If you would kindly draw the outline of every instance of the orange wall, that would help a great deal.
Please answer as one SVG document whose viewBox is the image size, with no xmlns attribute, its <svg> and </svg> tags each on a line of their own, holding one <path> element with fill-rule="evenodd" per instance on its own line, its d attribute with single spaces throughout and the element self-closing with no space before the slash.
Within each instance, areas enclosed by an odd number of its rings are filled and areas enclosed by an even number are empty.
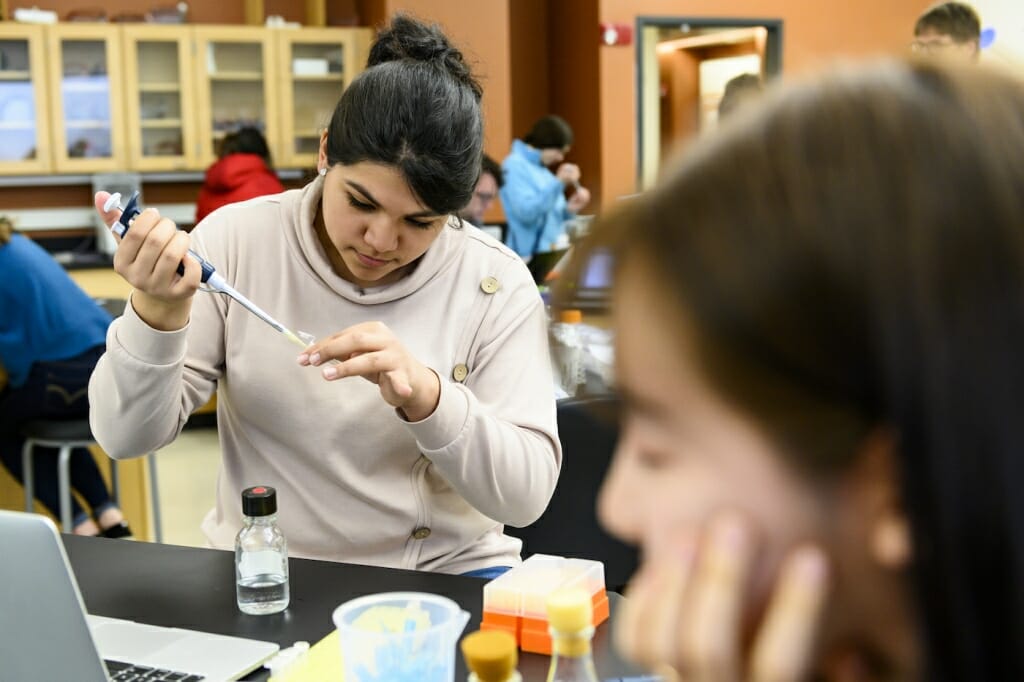
<svg viewBox="0 0 1024 682">
<path fill-rule="evenodd" d="M 385 23 L 387 16 L 386 0 L 357 0 L 356 7 L 359 17 L 359 24 L 363 26 L 367 26 L 376 28 Z M 328 0 L 328 16 L 330 17 L 333 12 L 333 0 Z"/>
<path fill-rule="evenodd" d="M 931 4 L 929 0 L 862 0 L 856 3 L 824 2 L 817 0 L 766 1 L 760 0 L 694 0 L 685 7 L 677 0 L 599 0 L 599 22 L 626 23 L 634 27 L 638 16 L 742 18 L 783 19 L 783 69 L 786 74 L 813 70 L 838 57 L 903 51 L 909 43 L 913 24 L 918 14 Z M 607 204 L 617 196 L 634 192 L 637 185 L 636 131 L 636 85 L 635 74 L 636 46 L 600 46 L 600 94 L 598 102 L 603 203 Z"/>
</svg>

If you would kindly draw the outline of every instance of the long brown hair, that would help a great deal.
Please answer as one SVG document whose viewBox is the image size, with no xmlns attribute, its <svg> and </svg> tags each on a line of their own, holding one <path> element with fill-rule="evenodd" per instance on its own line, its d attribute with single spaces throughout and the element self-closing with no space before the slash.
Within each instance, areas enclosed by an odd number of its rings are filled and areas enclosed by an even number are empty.
<svg viewBox="0 0 1024 682">
<path fill-rule="evenodd" d="M 1024 679 L 1024 456 L 1024 97 L 1024 85 L 1007 75 L 972 68 L 961 71 L 937 64 L 888 61 L 866 67 L 846 68 L 770 95 L 757 111 L 742 114 L 691 147 L 654 190 L 596 221 L 591 246 L 610 247 L 619 269 L 627 262 L 643 264 L 662 283 L 668 317 L 686 321 L 696 336 L 697 360 L 713 387 L 762 426 L 804 471 L 837 472 L 851 460 L 869 429 L 883 425 L 897 433 L 901 491 L 914 540 L 914 581 L 930 680 Z"/>
</svg>

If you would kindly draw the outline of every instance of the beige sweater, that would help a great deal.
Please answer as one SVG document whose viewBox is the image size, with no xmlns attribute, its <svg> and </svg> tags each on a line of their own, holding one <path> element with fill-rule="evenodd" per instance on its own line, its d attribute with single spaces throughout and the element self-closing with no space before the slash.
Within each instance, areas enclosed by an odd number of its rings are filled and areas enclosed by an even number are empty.
<svg viewBox="0 0 1024 682">
<path fill-rule="evenodd" d="M 395 284 L 363 290 L 340 278 L 331 267 L 311 225 L 323 186 L 320 178 L 304 188 L 228 206 L 210 215 L 192 234 L 192 248 L 213 263 L 228 282 L 289 328 L 324 336 L 364 321 L 383 321 L 412 353 L 441 377 L 440 403 L 432 415 L 419 423 L 406 423 L 380 396 L 377 386 L 359 377 L 327 383 L 316 368 L 297 365 L 298 347 L 232 300 L 217 294 L 197 293 L 187 329 L 171 332 L 154 331 L 129 308 L 109 329 L 106 351 L 90 381 L 91 424 L 98 442 L 114 459 L 138 456 L 173 442 L 190 414 L 217 392 L 217 415 L 222 454 L 216 505 L 201 525 L 212 546 L 230 549 L 241 523 L 240 492 L 249 485 L 271 485 L 278 490 L 279 520 L 294 556 L 455 573 L 519 562 L 520 542 L 503 534 L 503 524 L 527 525 L 542 513 L 554 489 L 561 460 L 544 307 L 525 265 L 514 253 L 470 225 L 446 227 L 411 274 Z M 490 276 L 499 282 L 496 293 L 482 283 Z M 458 365 L 466 365 L 469 374 L 459 383 Z"/>
</svg>

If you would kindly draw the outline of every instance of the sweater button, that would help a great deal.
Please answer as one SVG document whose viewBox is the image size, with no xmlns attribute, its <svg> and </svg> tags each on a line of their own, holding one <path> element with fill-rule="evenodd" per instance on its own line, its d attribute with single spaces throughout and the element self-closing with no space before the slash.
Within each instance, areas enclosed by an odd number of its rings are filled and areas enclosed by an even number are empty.
<svg viewBox="0 0 1024 682">
<path fill-rule="evenodd" d="M 465 380 L 468 375 L 468 367 L 464 364 L 461 363 L 456 365 L 453 369 L 452 374 L 452 378 L 457 382 L 461 383 Z"/>
<path fill-rule="evenodd" d="M 423 540 L 427 538 L 431 535 L 431 529 L 426 527 L 421 527 L 414 530 L 412 534 L 412 537 L 417 540 Z"/>
<path fill-rule="evenodd" d="M 481 290 L 487 294 L 494 294 L 500 287 L 499 281 L 495 278 L 490 276 L 483 279 L 480 284 Z"/>
</svg>

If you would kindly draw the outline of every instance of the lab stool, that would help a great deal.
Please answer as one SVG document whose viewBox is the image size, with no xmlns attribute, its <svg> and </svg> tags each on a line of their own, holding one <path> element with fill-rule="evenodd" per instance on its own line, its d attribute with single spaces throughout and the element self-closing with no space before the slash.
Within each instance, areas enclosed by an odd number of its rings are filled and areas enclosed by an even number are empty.
<svg viewBox="0 0 1024 682">
<path fill-rule="evenodd" d="M 26 511 L 32 512 L 34 497 L 32 455 L 35 446 L 58 448 L 58 482 L 62 530 L 67 533 L 72 531 L 70 469 L 70 457 L 73 449 L 80 447 L 86 448 L 96 443 L 87 419 L 75 420 L 33 420 L 22 426 L 21 433 L 26 438 L 22 453 L 23 473 Z M 150 492 L 156 542 L 162 542 L 162 532 L 156 464 L 154 454 L 150 452 L 147 456 L 149 467 Z M 119 504 L 118 461 L 111 459 L 110 476 L 113 499 Z"/>
</svg>

